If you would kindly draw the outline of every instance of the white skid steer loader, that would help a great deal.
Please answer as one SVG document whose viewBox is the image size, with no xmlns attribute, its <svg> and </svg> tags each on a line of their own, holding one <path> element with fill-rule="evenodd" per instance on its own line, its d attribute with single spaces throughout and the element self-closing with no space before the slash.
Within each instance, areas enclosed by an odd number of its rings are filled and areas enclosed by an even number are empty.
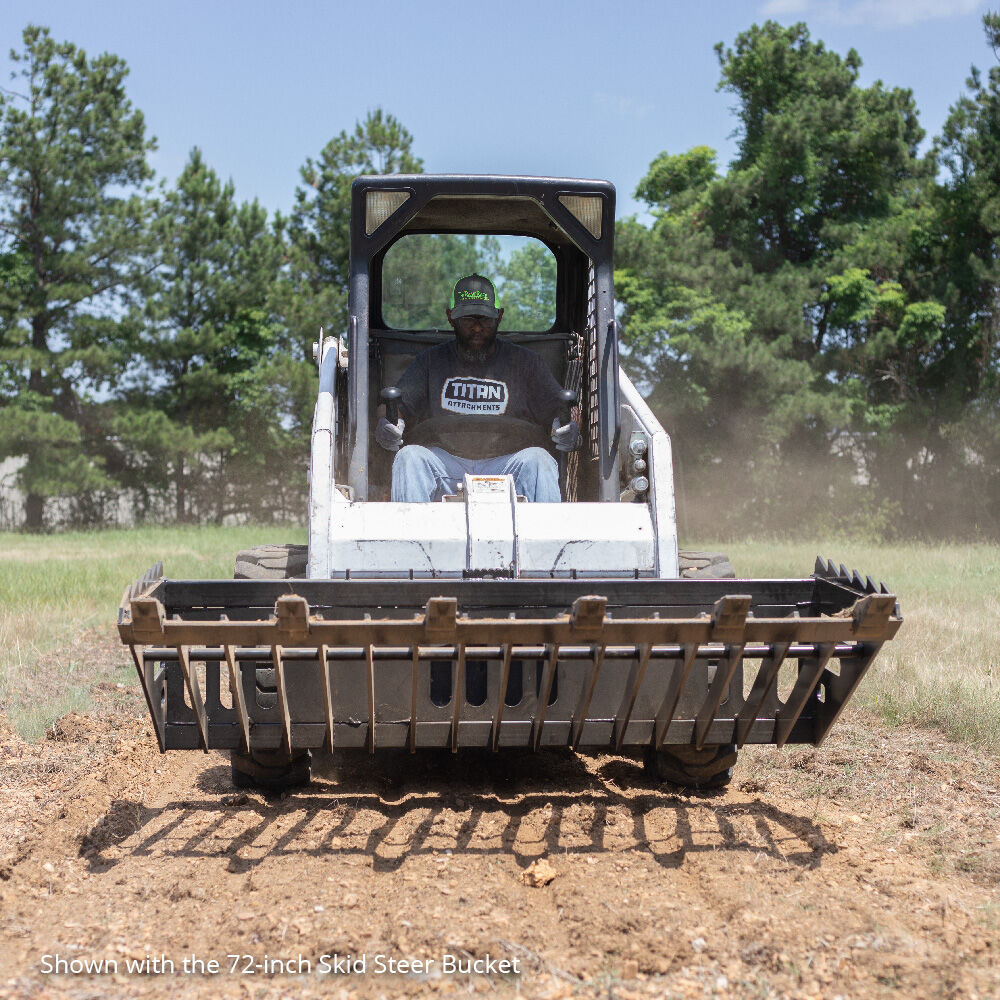
<svg viewBox="0 0 1000 1000">
<path fill-rule="evenodd" d="M 275 789 L 308 780 L 312 751 L 482 748 L 642 753 L 659 778 L 690 786 L 717 787 L 728 782 L 739 746 L 749 743 L 821 743 L 880 649 L 902 624 L 896 598 L 881 585 L 820 558 L 808 578 L 736 581 L 725 557 L 678 551 L 670 439 L 618 363 L 613 273 L 615 188 L 602 181 L 504 176 L 397 175 L 360 177 L 352 187 L 349 330 L 318 342 L 319 390 L 312 431 L 307 546 L 263 546 L 238 555 L 235 580 L 171 580 L 156 566 L 126 591 L 117 626 L 135 661 L 160 749 L 230 749 L 235 782 Z M 514 242 L 524 261 L 545 263 L 542 310 L 510 307 L 500 336 L 538 353 L 573 404 L 584 444 L 560 463 L 561 503 L 523 503 L 510 476 L 467 476 L 454 492 L 428 504 L 389 501 L 392 456 L 373 442 L 376 409 L 420 351 L 453 338 L 442 326 L 448 293 L 472 251 L 510 256 Z"/>
</svg>

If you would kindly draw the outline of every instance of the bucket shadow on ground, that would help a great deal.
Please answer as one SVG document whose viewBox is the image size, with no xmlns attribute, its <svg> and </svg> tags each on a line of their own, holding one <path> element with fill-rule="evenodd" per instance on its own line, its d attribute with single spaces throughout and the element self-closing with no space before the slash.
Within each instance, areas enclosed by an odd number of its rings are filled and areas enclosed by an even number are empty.
<svg viewBox="0 0 1000 1000">
<path fill-rule="evenodd" d="M 454 856 L 511 856 L 521 868 L 545 854 L 587 855 L 615 851 L 647 854 L 663 867 L 673 869 L 695 854 L 724 851 L 756 858 L 762 855 L 803 868 L 817 867 L 837 847 L 808 816 L 782 810 L 765 801 L 728 795 L 688 793 L 655 784 L 636 761 L 625 758 L 586 759 L 566 751 L 524 755 L 426 754 L 371 758 L 361 755 L 318 759 L 311 786 L 277 797 L 232 792 L 227 766 L 213 765 L 201 772 L 191 796 L 151 809 L 116 802 L 90 833 L 120 827 L 122 815 L 133 825 L 124 839 L 91 837 L 90 868 L 104 871 L 130 857 L 227 858 L 230 872 L 249 871 L 268 861 L 284 858 L 365 858 L 378 873 L 396 871 L 411 857 L 449 852 Z"/>
</svg>

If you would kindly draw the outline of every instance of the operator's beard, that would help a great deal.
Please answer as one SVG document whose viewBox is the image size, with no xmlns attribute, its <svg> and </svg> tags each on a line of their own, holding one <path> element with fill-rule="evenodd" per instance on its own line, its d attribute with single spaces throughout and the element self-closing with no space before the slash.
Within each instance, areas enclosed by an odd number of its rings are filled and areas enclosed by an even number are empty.
<svg viewBox="0 0 1000 1000">
<path fill-rule="evenodd" d="M 483 363 L 493 357 L 496 352 L 497 342 L 495 338 L 489 345 L 480 350 L 471 349 L 464 346 L 460 341 L 456 341 L 456 345 L 458 353 L 461 359 L 469 363 Z"/>
<path fill-rule="evenodd" d="M 483 363 L 489 359 L 494 352 L 493 345 L 489 349 L 477 350 L 471 350 L 458 346 L 458 352 L 460 356 L 464 361 L 474 363 Z"/>
</svg>

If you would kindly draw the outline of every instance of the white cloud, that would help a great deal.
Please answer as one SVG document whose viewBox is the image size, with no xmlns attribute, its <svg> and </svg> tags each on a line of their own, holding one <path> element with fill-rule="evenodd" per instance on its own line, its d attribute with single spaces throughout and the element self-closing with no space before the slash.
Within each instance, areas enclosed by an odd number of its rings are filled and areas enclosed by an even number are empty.
<svg viewBox="0 0 1000 1000">
<path fill-rule="evenodd" d="M 616 96 L 600 92 L 595 95 L 598 107 L 607 112 L 625 118 L 643 119 L 652 109 L 652 104 L 643 104 L 630 97 Z"/>
<path fill-rule="evenodd" d="M 949 18 L 970 14 L 982 5 L 981 0 L 767 0 L 760 8 L 761 16 L 785 18 L 793 16 L 845 26 L 867 25 L 879 28 L 903 27 L 927 20 Z"/>
</svg>

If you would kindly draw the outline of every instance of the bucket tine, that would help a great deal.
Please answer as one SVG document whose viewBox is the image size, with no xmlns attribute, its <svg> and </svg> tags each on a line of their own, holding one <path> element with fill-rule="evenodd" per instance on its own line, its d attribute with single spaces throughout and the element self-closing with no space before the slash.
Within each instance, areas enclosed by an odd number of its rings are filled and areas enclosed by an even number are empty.
<svg viewBox="0 0 1000 1000">
<path fill-rule="evenodd" d="M 860 662 L 854 666 L 851 674 L 843 670 L 840 676 L 834 677 L 827 683 L 827 700 L 820 706 L 814 742 L 816 746 L 821 746 L 829 730 L 836 721 L 844 707 L 882 647 L 883 642 L 864 644 L 864 654 Z"/>
<path fill-rule="evenodd" d="M 274 667 L 276 683 L 278 705 L 282 723 L 284 744 L 290 757 L 292 752 L 291 722 L 288 704 L 286 683 L 283 656 L 283 647 L 275 644 L 272 648 L 272 660 Z"/>
<path fill-rule="evenodd" d="M 146 666 L 141 645 L 137 653 L 136 644 L 128 644 L 129 649 L 136 669 L 154 728 L 157 739 L 158 747 L 161 753 L 165 752 L 165 742 L 163 712 L 161 708 L 159 715 L 153 705 L 159 703 L 159 699 L 154 699 L 150 670 Z"/>
<path fill-rule="evenodd" d="M 374 673 L 372 642 L 368 642 L 365 646 L 366 672 L 369 718 L 368 748 L 372 755 L 375 751 L 375 729 L 376 725 L 375 714 Z M 366 614 L 366 619 L 371 617 Z"/>
<path fill-rule="evenodd" d="M 180 645 L 177 648 L 179 662 L 190 697 L 196 718 L 202 745 L 204 752 L 208 753 L 207 719 L 204 705 L 197 679 L 192 670 L 191 666 L 188 646 Z"/>
<path fill-rule="evenodd" d="M 784 746 L 795 724 L 805 707 L 819 680 L 822 673 L 830 659 L 835 647 L 834 643 L 820 643 L 818 647 L 816 656 L 800 659 L 798 677 L 788 698 L 778 717 L 775 731 L 776 745 L 780 748 Z"/>
<path fill-rule="evenodd" d="M 644 643 L 638 650 L 638 656 L 630 670 L 623 699 L 614 723 L 614 745 L 616 753 L 620 751 L 632 712 L 650 657 L 652 646 Z"/>
<path fill-rule="evenodd" d="M 331 752 L 334 748 L 334 726 L 332 690 L 329 672 L 329 664 L 328 657 L 329 647 L 322 643 L 317 650 L 317 656 L 323 688 L 326 719 L 328 748 Z"/>
<path fill-rule="evenodd" d="M 456 754 L 458 748 L 459 728 L 462 703 L 464 699 L 465 675 L 465 656 L 466 652 L 464 644 L 458 644 L 455 680 L 452 694 L 453 706 L 453 712 L 451 730 L 451 751 Z"/>
<path fill-rule="evenodd" d="M 697 643 L 687 643 L 682 648 L 682 654 L 680 662 L 680 669 L 673 672 L 660 708 L 656 716 L 654 729 L 655 749 L 661 749 L 667 732 L 672 721 L 696 656 L 698 647 Z"/>
<path fill-rule="evenodd" d="M 412 654 L 411 707 L 410 711 L 409 744 L 410 753 L 416 753 L 417 700 L 418 686 L 419 645 L 414 642 Z"/>
<path fill-rule="evenodd" d="M 790 645 L 790 643 L 774 643 L 772 654 L 763 659 L 749 695 L 737 718 L 735 738 L 738 748 L 742 747 L 756 719 L 757 712 L 777 682 L 779 672 Z"/>
<path fill-rule="evenodd" d="M 704 745 L 706 735 L 725 696 L 737 668 L 740 664 L 744 647 L 742 643 L 727 645 L 725 655 L 719 660 L 714 679 L 705 702 L 697 716 L 694 731 L 696 749 L 701 750 Z"/>
<path fill-rule="evenodd" d="M 570 743 L 574 749 L 578 746 L 589 708 L 603 662 L 606 646 L 602 644 L 591 646 L 593 665 L 586 682 L 583 686 L 573 718 Z"/>
<path fill-rule="evenodd" d="M 537 751 L 540 746 L 541 737 L 550 696 L 554 680 L 559 650 L 559 645 L 553 644 L 549 649 L 549 653 L 544 670 L 540 691 L 538 697 L 538 702 L 532 737 L 532 750 Z"/>
<path fill-rule="evenodd" d="M 512 656 L 512 648 L 511 644 L 505 644 L 503 648 L 498 697 L 492 725 L 491 738 L 491 747 L 494 752 L 498 751 L 499 735 L 509 676 Z"/>
<path fill-rule="evenodd" d="M 242 674 L 237 665 L 232 645 L 227 644 L 223 648 L 229 672 L 230 686 L 233 702 L 239 718 L 243 743 L 243 749 L 245 753 L 250 753 L 250 734 L 249 721 L 242 682 Z"/>
</svg>

